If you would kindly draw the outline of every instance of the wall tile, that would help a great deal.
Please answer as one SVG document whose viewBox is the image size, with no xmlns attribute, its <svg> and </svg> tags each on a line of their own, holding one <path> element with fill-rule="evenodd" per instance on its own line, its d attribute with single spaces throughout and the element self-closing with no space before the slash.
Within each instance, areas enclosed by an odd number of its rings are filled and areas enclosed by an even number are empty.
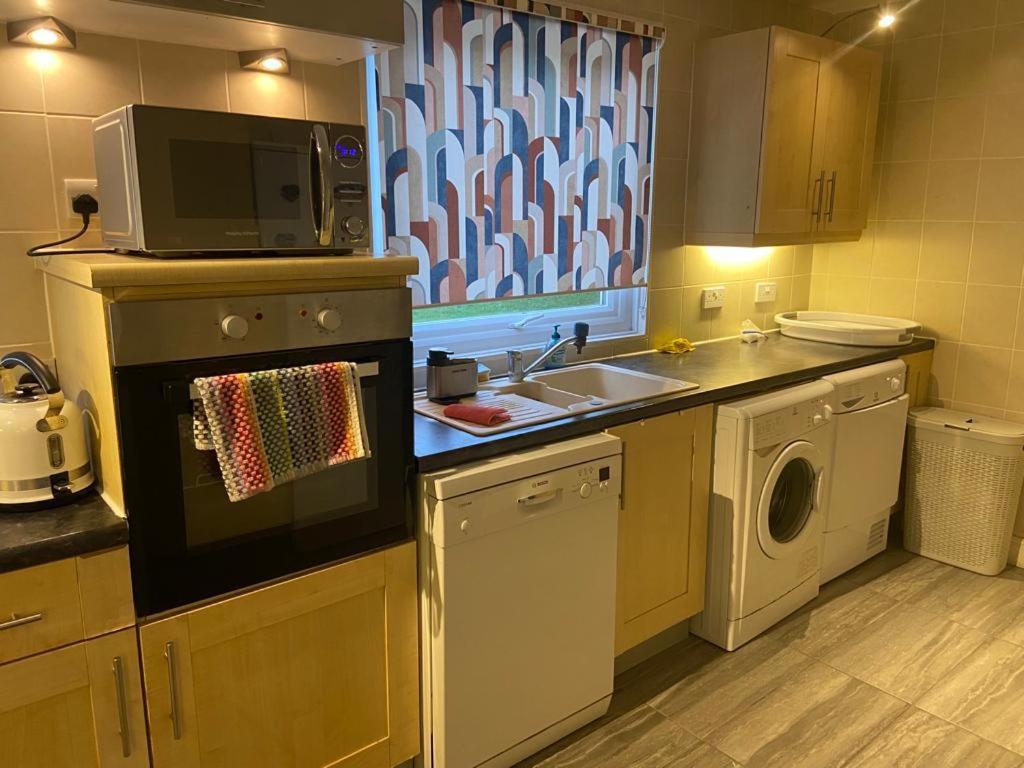
<svg viewBox="0 0 1024 768">
<path fill-rule="evenodd" d="M 1024 0 L 999 0 L 997 10 L 997 24 L 1002 25 L 1016 24 L 1024 22 Z"/>
<path fill-rule="evenodd" d="M 915 296 L 916 280 L 910 279 L 871 278 L 870 293 L 868 309 L 870 313 L 884 316 L 907 318 L 912 317 L 915 305 Z"/>
<path fill-rule="evenodd" d="M 146 41 L 139 41 L 139 50 L 143 95 L 146 104 L 224 111 L 228 109 L 226 74 L 228 66 L 238 67 L 238 60 L 233 54 L 211 49 Z"/>
<path fill-rule="evenodd" d="M 907 220 L 922 219 L 924 212 L 926 187 L 928 172 L 928 164 L 923 162 L 908 162 L 883 164 L 877 216 L 881 220 Z"/>
<path fill-rule="evenodd" d="M 4 29 L 0 31 L 0 72 L 4 73 L 0 81 L 0 110 L 13 111 L 40 112 L 43 108 L 43 91 L 40 67 L 52 53 L 28 47 L 13 45 L 7 42 L 4 25 L 0 24 Z"/>
<path fill-rule="evenodd" d="M 968 284 L 966 295 L 961 340 L 966 343 L 997 347 L 1010 348 L 1013 343 L 1020 291 L 1019 287 Z"/>
<path fill-rule="evenodd" d="M 815 249 L 813 245 L 799 245 L 794 247 L 794 254 L 795 258 L 794 269 L 794 274 L 808 274 L 812 272 L 812 265 Z"/>
<path fill-rule="evenodd" d="M 77 215 L 68 213 L 65 203 L 65 179 L 96 179 L 93 146 L 92 124 L 89 118 L 69 117 L 46 117 L 52 160 L 53 188 L 56 195 L 59 226 L 63 230 L 80 228 L 82 219 Z M 99 217 L 94 217 L 91 222 L 91 231 L 100 231 Z"/>
<path fill-rule="evenodd" d="M 893 48 L 893 58 L 889 100 L 893 102 L 907 100 L 932 98 L 936 92 L 939 59 L 940 37 L 925 37 L 916 39 L 896 41 Z"/>
<path fill-rule="evenodd" d="M 681 321 L 681 335 L 695 342 L 711 339 L 711 313 L 701 309 L 701 286 L 688 286 L 683 289 L 682 294 Z"/>
<path fill-rule="evenodd" d="M 992 26 L 995 24 L 997 4 L 998 0 L 946 0 L 943 27 L 944 33 L 952 33 Z"/>
<path fill-rule="evenodd" d="M 684 220 L 686 185 L 686 160 L 681 158 L 661 157 L 658 161 L 658 166 L 654 172 L 654 196 L 652 217 L 655 225 L 662 223 L 678 224 Z"/>
<path fill-rule="evenodd" d="M 690 94 L 682 91 L 673 91 L 663 88 L 659 91 L 656 145 L 656 154 L 658 158 L 665 157 L 686 158 L 688 154 L 689 138 Z"/>
<path fill-rule="evenodd" d="M 303 82 L 303 62 L 292 62 L 290 76 L 284 76 L 233 68 L 227 69 L 227 81 L 230 108 L 232 112 L 273 116 L 301 119 L 305 118 L 305 98 Z"/>
<path fill-rule="evenodd" d="M 1007 409 L 1019 412 L 1024 411 L 1024 352 L 1020 351 L 1013 352 L 1011 361 L 1010 376 L 1007 397 L 1005 405 Z"/>
<path fill-rule="evenodd" d="M 706 249 L 700 246 L 685 246 L 684 284 L 688 286 L 713 284 L 720 281 L 720 274 L 715 264 L 708 256 Z"/>
<path fill-rule="evenodd" d="M 943 36 L 937 90 L 938 96 L 966 96 L 987 93 L 990 74 L 990 63 L 992 58 L 994 28 L 989 28 Z"/>
<path fill-rule="evenodd" d="M 1013 286 L 1020 286 L 1024 267 L 1024 223 L 985 223 L 979 222 L 974 227 L 969 282 Z"/>
<path fill-rule="evenodd" d="M 929 155 L 929 143 L 931 139 L 934 101 L 895 102 L 887 110 L 885 126 L 882 159 L 892 161 L 927 160 Z"/>
<path fill-rule="evenodd" d="M 971 242 L 974 225 L 969 222 L 925 222 L 918 275 L 920 279 L 961 282 L 966 282 L 971 251 Z"/>
<path fill-rule="evenodd" d="M 652 227 L 651 273 L 650 284 L 652 288 L 660 288 L 681 287 L 683 283 L 685 256 L 685 249 L 683 245 L 683 231 L 682 227 L 659 226 Z"/>
<path fill-rule="evenodd" d="M 842 307 L 843 311 L 858 313 L 864 313 L 868 312 L 870 292 L 870 278 L 866 277 L 838 276 L 833 275 L 829 277 L 826 295 L 826 302 L 829 307 Z"/>
<path fill-rule="evenodd" d="M 678 288 L 671 289 L 649 290 L 647 311 L 648 323 L 648 333 L 652 346 L 656 347 L 666 343 L 679 336 L 681 320 L 681 312 L 682 290 Z"/>
<path fill-rule="evenodd" d="M 976 214 L 979 221 L 1024 221 L 1024 159 L 1002 160 L 982 160 Z"/>
<path fill-rule="evenodd" d="M 699 24 L 691 19 L 685 19 L 675 15 L 667 15 L 665 19 L 666 39 L 660 54 L 659 76 L 662 87 L 668 87 L 674 90 L 690 91 L 692 80 L 693 47 L 699 36 Z"/>
<path fill-rule="evenodd" d="M 996 408 L 1003 407 L 1006 397 L 1011 355 L 1011 350 L 962 344 L 958 355 L 956 381 L 954 389 L 954 400 Z"/>
<path fill-rule="evenodd" d="M 0 272 L 3 276 L 3 301 L 0 306 L 0 346 L 14 346 L 21 350 L 26 343 L 48 343 L 49 337 L 45 296 L 42 273 L 35 269 L 32 259 L 25 255 L 25 251 L 31 246 L 56 239 L 56 231 L 37 233 L 0 233 Z"/>
<path fill-rule="evenodd" d="M 810 301 L 812 290 L 813 275 L 806 274 L 793 276 L 793 280 L 790 307 L 791 310 L 801 310 L 810 308 Z"/>
<path fill-rule="evenodd" d="M 925 219 L 937 221 L 960 221 L 971 220 L 974 214 L 980 164 L 978 160 L 948 160 L 931 162 L 926 199 Z"/>
<path fill-rule="evenodd" d="M 1024 91 L 1024 23 L 995 28 L 991 78 L 991 91 L 1002 93 Z"/>
<path fill-rule="evenodd" d="M 922 238 L 922 224 L 915 222 L 879 222 L 876 226 L 874 237 L 875 244 L 872 259 L 871 275 L 876 277 L 893 278 L 907 278 L 912 279 L 917 277 Z"/>
<path fill-rule="evenodd" d="M 725 298 L 723 307 L 710 311 L 711 323 L 711 338 L 718 338 L 736 335 L 740 332 L 740 323 L 749 315 L 743 311 L 744 303 L 744 298 L 741 284 L 732 284 L 727 286 Z"/>
<path fill-rule="evenodd" d="M 962 321 L 966 287 L 963 283 L 950 283 L 923 281 L 918 281 L 913 318 L 923 325 L 924 334 L 947 340 L 959 340 L 961 335 Z"/>
<path fill-rule="evenodd" d="M 0 144 L 0 166 L 4 171 L 4 182 L 0 187 L 0 231 L 51 231 L 55 229 L 56 218 L 45 118 L 40 115 L 0 113 L 0 135 L 4 139 Z"/>
<path fill-rule="evenodd" d="M 929 384 L 929 397 L 933 400 L 952 400 L 960 345 L 952 342 L 939 340 L 933 352 L 932 369 Z"/>
<path fill-rule="evenodd" d="M 306 119 L 360 125 L 365 123 L 365 113 L 364 104 L 365 84 L 364 69 L 358 61 L 337 67 L 313 63 L 304 62 L 303 67 L 306 102 Z"/>
<path fill-rule="evenodd" d="M 830 310 L 837 311 L 841 309 L 841 305 L 829 305 L 828 285 L 830 280 L 829 275 L 821 274 L 815 274 L 811 276 L 808 298 L 808 309 L 815 310 Z"/>
<path fill-rule="evenodd" d="M 788 247 L 777 247 L 772 249 L 769 262 L 769 277 L 773 278 L 790 276 L 795 273 L 795 264 L 796 258 L 795 247 L 790 246 Z"/>
<path fill-rule="evenodd" d="M 985 126 L 985 97 L 981 96 L 949 98 L 936 100 L 930 155 L 933 159 L 978 158 L 981 153 L 983 130 Z"/>
<path fill-rule="evenodd" d="M 78 35 L 78 48 L 74 50 L 51 51 L 52 59 L 42 70 L 46 111 L 51 114 L 67 114 L 89 116 L 97 116 L 126 105 L 141 102 L 141 96 L 137 42 L 129 39 L 83 33 Z"/>
<path fill-rule="evenodd" d="M 994 94 L 989 97 L 986 114 L 984 145 L 982 154 L 987 157 L 1024 157 L 1024 92 L 1015 94 Z"/>
<path fill-rule="evenodd" d="M 940 33 L 943 22 L 944 0 L 920 0 L 916 2 L 908 4 L 900 11 L 899 22 L 892 28 L 896 41 L 929 35 L 936 35 Z"/>
</svg>

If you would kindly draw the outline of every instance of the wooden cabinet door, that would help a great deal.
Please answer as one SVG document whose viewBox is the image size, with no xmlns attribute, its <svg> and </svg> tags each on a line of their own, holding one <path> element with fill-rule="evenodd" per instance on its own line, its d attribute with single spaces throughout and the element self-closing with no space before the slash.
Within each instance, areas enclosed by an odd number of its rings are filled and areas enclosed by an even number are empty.
<svg viewBox="0 0 1024 768">
<path fill-rule="evenodd" d="M 828 47 L 822 39 L 774 26 L 771 31 L 758 195 L 757 234 L 792 233 L 810 238 L 815 226 L 823 193 L 821 155 L 823 148 L 818 138 L 825 107 L 818 95 L 824 80 Z"/>
<path fill-rule="evenodd" d="M 134 629 L 116 633 L 0 666 L 0 765 L 21 768 L 143 768 L 149 765 L 138 658 L 138 648 Z"/>
<path fill-rule="evenodd" d="M 419 752 L 419 697 L 415 545 L 410 543 L 277 584 L 142 627 L 140 631 L 154 766 L 161 768 L 322 768 L 390 768 Z"/>
<path fill-rule="evenodd" d="M 623 440 L 623 486 L 619 519 L 618 576 L 616 616 L 616 651 L 617 655 L 699 612 L 703 607 L 713 406 L 709 405 L 625 425 L 608 431 Z"/>
<path fill-rule="evenodd" d="M 876 53 L 854 46 L 838 45 L 828 58 L 824 91 L 825 116 L 821 126 L 823 141 L 821 165 L 826 175 L 823 211 L 820 221 L 820 230 L 828 236 L 863 231 L 867 220 L 880 95 L 881 57 Z"/>
<path fill-rule="evenodd" d="M 933 349 L 902 356 L 901 358 L 907 366 L 905 391 L 910 396 L 910 408 L 928 405 L 929 400 L 930 386 L 930 376 L 933 358 Z"/>
</svg>

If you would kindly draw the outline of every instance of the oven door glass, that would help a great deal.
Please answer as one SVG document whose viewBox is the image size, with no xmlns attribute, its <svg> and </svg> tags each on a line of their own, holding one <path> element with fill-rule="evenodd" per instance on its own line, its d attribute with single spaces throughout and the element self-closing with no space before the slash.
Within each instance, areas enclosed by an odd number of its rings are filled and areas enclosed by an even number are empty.
<svg viewBox="0 0 1024 768">
<path fill-rule="evenodd" d="M 320 247 L 320 165 L 314 149 L 313 124 L 301 121 L 279 120 L 250 116 L 142 107 L 133 112 L 139 185 L 147 249 L 154 251 L 197 250 L 312 250 Z"/>
<path fill-rule="evenodd" d="M 152 615 L 410 537 L 411 533 L 409 491 L 411 476 L 411 355 L 408 342 L 389 342 L 211 361 L 116 369 L 126 502 L 129 518 L 136 604 L 140 615 Z M 228 501 L 215 452 L 196 449 L 189 385 L 196 377 L 308 364 L 333 360 L 376 364 L 378 374 L 360 378 L 371 457 L 332 467 L 238 502 Z"/>
</svg>

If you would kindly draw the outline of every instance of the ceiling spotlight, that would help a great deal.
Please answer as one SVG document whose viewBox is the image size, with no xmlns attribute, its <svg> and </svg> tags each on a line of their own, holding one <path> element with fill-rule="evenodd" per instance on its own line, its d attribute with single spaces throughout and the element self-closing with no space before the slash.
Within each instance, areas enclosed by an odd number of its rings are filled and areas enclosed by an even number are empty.
<svg viewBox="0 0 1024 768">
<path fill-rule="evenodd" d="M 879 18 L 877 24 L 879 28 L 887 28 L 892 26 L 896 20 L 896 16 L 892 13 L 885 12 Z"/>
<path fill-rule="evenodd" d="M 245 51 L 239 53 L 239 62 L 243 69 L 267 72 L 277 74 L 290 74 L 290 63 L 287 51 L 283 48 L 261 50 Z"/>
<path fill-rule="evenodd" d="M 76 32 L 69 26 L 54 17 L 40 17 L 24 20 L 8 22 L 6 26 L 8 42 L 19 44 L 53 48 L 76 48 Z"/>
</svg>

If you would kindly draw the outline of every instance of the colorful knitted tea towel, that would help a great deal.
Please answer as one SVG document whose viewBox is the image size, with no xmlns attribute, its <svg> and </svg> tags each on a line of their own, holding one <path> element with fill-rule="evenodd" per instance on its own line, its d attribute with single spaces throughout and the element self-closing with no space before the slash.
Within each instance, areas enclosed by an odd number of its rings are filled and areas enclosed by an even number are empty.
<svg viewBox="0 0 1024 768">
<path fill-rule="evenodd" d="M 357 367 L 349 363 L 326 363 L 315 365 L 201 378 L 194 381 L 201 399 L 194 404 L 193 428 L 197 450 L 215 450 L 229 499 L 238 502 L 276 486 L 339 464 L 369 456 Z"/>
</svg>

